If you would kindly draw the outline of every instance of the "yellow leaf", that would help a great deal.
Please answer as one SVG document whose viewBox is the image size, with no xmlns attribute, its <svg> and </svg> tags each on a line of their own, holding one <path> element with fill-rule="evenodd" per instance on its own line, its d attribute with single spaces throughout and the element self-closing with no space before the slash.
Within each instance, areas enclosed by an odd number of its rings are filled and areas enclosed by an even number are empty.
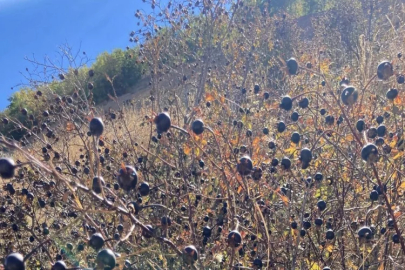
<svg viewBox="0 0 405 270">
<path fill-rule="evenodd" d="M 403 152 L 399 153 L 392 159 L 396 160 L 402 157 L 403 156 Z"/>
<path fill-rule="evenodd" d="M 196 148 L 195 151 L 196 156 L 199 157 L 200 156 L 200 152 L 199 148 Z"/>
<path fill-rule="evenodd" d="M 331 244 L 329 244 L 326 246 L 326 250 L 329 252 L 332 252 L 333 251 L 333 247 L 335 247 Z"/>
</svg>

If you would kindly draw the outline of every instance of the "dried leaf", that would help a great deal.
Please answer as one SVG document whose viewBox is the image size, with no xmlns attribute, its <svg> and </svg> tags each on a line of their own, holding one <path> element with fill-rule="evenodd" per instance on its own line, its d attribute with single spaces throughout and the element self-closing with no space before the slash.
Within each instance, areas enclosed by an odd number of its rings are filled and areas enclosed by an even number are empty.
<svg viewBox="0 0 405 270">
<path fill-rule="evenodd" d="M 206 93 L 206 101 L 214 101 L 215 99 L 215 98 L 212 94 L 208 93 Z"/>
<path fill-rule="evenodd" d="M 190 147 L 186 144 L 185 143 L 183 147 L 184 153 L 184 154 L 189 155 L 191 153 L 192 149 L 191 147 Z"/>
<path fill-rule="evenodd" d="M 71 122 L 67 122 L 66 127 L 66 131 L 69 132 L 75 129 L 75 127 L 73 123 Z"/>
</svg>

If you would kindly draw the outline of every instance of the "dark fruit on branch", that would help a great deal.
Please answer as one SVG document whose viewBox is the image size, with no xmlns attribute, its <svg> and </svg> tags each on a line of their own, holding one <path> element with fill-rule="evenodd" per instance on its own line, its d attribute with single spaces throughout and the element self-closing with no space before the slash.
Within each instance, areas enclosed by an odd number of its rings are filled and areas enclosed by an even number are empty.
<svg viewBox="0 0 405 270">
<path fill-rule="evenodd" d="M 96 136 L 101 136 L 104 130 L 104 126 L 103 122 L 101 118 L 94 118 L 90 121 L 89 128 L 91 135 Z"/>
<path fill-rule="evenodd" d="M 25 270 L 25 266 L 24 259 L 22 255 L 18 253 L 12 253 L 8 255 L 5 260 L 4 263 L 5 270 Z"/>
<path fill-rule="evenodd" d="M 9 179 L 13 177 L 15 173 L 15 164 L 13 160 L 8 158 L 1 158 L 0 161 L 0 176 L 4 179 Z"/>
<path fill-rule="evenodd" d="M 100 269 L 111 269 L 115 268 L 116 264 L 116 257 L 113 251 L 109 249 L 104 249 L 100 251 L 99 251 L 97 255 L 96 261 L 98 266 L 102 267 L 104 267 Z"/>
</svg>

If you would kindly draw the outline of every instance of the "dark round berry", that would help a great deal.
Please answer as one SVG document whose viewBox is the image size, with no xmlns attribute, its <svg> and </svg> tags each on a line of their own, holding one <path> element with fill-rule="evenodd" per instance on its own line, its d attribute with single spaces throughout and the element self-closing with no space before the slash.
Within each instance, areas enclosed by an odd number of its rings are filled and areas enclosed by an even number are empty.
<svg viewBox="0 0 405 270">
<path fill-rule="evenodd" d="M 298 144 L 300 140 L 300 134 L 298 132 L 294 132 L 291 136 L 291 141 L 296 144 Z"/>
<path fill-rule="evenodd" d="M 365 226 L 363 227 L 358 230 L 358 234 L 359 238 L 368 237 L 369 235 L 373 236 L 371 235 L 373 234 L 372 231 L 369 227 Z"/>
<path fill-rule="evenodd" d="M 292 75 L 296 75 L 298 70 L 298 63 L 295 58 L 292 58 L 288 59 L 286 63 L 287 67 L 288 74 Z"/>
<path fill-rule="evenodd" d="M 377 68 L 377 75 L 378 79 L 383 80 L 387 80 L 394 74 L 393 69 L 393 67 L 391 63 L 387 61 L 384 61 L 380 63 Z"/>
<path fill-rule="evenodd" d="M 320 211 L 324 211 L 325 210 L 327 205 L 325 201 L 324 200 L 320 200 L 317 202 L 317 206 Z"/>
<path fill-rule="evenodd" d="M 284 96 L 281 101 L 280 106 L 280 108 L 285 110 L 287 111 L 291 110 L 292 106 L 292 100 L 290 96 Z"/>
<path fill-rule="evenodd" d="M 0 176 L 4 179 L 9 179 L 13 177 L 15 173 L 15 164 L 13 160 L 9 158 L 1 158 L 0 161 Z"/>
<path fill-rule="evenodd" d="M 146 182 L 142 182 L 139 187 L 139 191 L 141 195 L 141 196 L 145 196 L 149 195 L 150 189 L 149 184 Z"/>
<path fill-rule="evenodd" d="M 291 116 L 291 120 L 294 122 L 298 121 L 299 117 L 298 111 L 297 113 L 296 111 L 292 113 Z"/>
<path fill-rule="evenodd" d="M 358 97 L 358 91 L 352 86 L 348 86 L 342 91 L 341 96 L 342 103 L 348 106 L 352 106 L 357 101 Z"/>
<path fill-rule="evenodd" d="M 247 175 L 251 173 L 253 169 L 253 165 L 252 161 L 249 156 L 243 156 L 239 161 L 237 165 L 237 171 L 243 176 Z"/>
<path fill-rule="evenodd" d="M 392 241 L 397 244 L 400 243 L 400 236 L 398 234 L 394 234 L 392 237 Z"/>
<path fill-rule="evenodd" d="M 371 191 L 370 195 L 370 199 L 373 201 L 377 201 L 379 196 L 378 192 L 376 190 L 372 190 L 374 191 Z"/>
<path fill-rule="evenodd" d="M 119 183 L 120 187 L 126 191 L 131 191 L 129 190 L 135 189 L 138 180 L 138 176 L 136 171 L 134 167 L 126 165 L 125 168 L 121 168 L 117 177 L 118 185 Z"/>
<path fill-rule="evenodd" d="M 98 252 L 96 260 L 98 265 L 102 267 L 101 269 L 111 269 L 115 268 L 116 264 L 116 257 L 113 251 L 109 249 L 103 249 Z"/>
<path fill-rule="evenodd" d="M 298 103 L 299 107 L 304 109 L 308 107 L 309 106 L 309 102 L 308 98 L 304 97 L 306 98 L 301 99 Z"/>
<path fill-rule="evenodd" d="M 204 129 L 204 124 L 202 120 L 200 119 L 195 120 L 192 124 L 192 131 L 197 135 L 199 135 L 203 133 Z"/>
<path fill-rule="evenodd" d="M 167 132 L 171 126 L 171 119 L 168 113 L 164 112 L 162 113 L 161 113 L 155 117 L 154 122 L 156 124 L 157 132 L 160 133 Z"/>
<path fill-rule="evenodd" d="M 283 169 L 287 170 L 290 169 L 291 165 L 291 161 L 288 157 L 284 157 L 281 161 L 281 165 Z"/>
<path fill-rule="evenodd" d="M 378 158 L 378 151 L 377 147 L 373 144 L 371 143 L 369 143 L 363 147 L 361 151 L 361 156 L 364 161 L 369 162 L 376 162 Z"/>
<path fill-rule="evenodd" d="M 389 89 L 386 94 L 386 98 L 390 100 L 394 100 L 398 95 L 398 90 L 394 88 L 390 89 Z M 402 78 L 404 78 L 403 74 L 402 76 L 401 74 Z"/>
<path fill-rule="evenodd" d="M 277 124 L 277 128 L 278 132 L 282 133 L 283 132 L 285 131 L 286 127 L 285 123 L 282 121 L 281 121 Z"/>
<path fill-rule="evenodd" d="M 103 236 L 99 233 L 94 233 L 90 238 L 89 243 L 88 241 L 89 246 L 95 249 L 95 250 L 99 250 L 104 244 L 104 240 Z"/>
<path fill-rule="evenodd" d="M 92 189 L 95 193 L 100 194 L 102 190 L 102 186 L 105 186 L 105 182 L 103 178 L 104 177 L 98 176 L 100 177 L 94 177 L 93 180 L 92 185 Z"/>
<path fill-rule="evenodd" d="M 52 266 L 51 270 L 65 270 L 67 269 L 66 265 L 64 261 L 58 260 L 60 261 L 54 262 L 56 263 Z"/>
<path fill-rule="evenodd" d="M 103 122 L 101 118 L 93 118 L 90 122 L 89 126 L 89 130 L 91 134 L 91 135 L 96 136 L 101 136 L 104 130 L 104 126 Z"/>
<path fill-rule="evenodd" d="M 242 238 L 240 233 L 236 230 L 233 230 L 228 234 L 227 241 L 230 246 L 234 248 L 236 248 L 240 246 L 242 242 Z"/>
<path fill-rule="evenodd" d="M 365 130 L 366 126 L 365 121 L 363 119 L 359 119 L 356 124 L 356 128 L 359 132 L 363 132 L 361 131 Z"/>
<path fill-rule="evenodd" d="M 4 263 L 5 270 L 25 270 L 25 267 L 24 258 L 21 254 L 17 253 L 12 253 L 8 255 L 5 260 Z"/>
<path fill-rule="evenodd" d="M 188 245 L 190 246 L 186 246 L 183 250 L 183 260 L 184 260 L 186 264 L 192 264 L 198 260 L 198 252 L 194 245 Z"/>
</svg>

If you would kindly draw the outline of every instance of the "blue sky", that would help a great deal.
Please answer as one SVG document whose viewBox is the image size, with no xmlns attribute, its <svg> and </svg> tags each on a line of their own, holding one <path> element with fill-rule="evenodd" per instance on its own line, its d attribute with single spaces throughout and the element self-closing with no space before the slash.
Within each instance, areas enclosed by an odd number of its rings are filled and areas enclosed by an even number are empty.
<svg viewBox="0 0 405 270">
<path fill-rule="evenodd" d="M 94 59 L 100 53 L 106 51 L 110 52 L 116 48 L 124 48 L 132 45 L 129 41 L 129 34 L 132 30 L 136 30 L 136 19 L 134 15 L 137 9 L 145 8 L 141 0 L 0 0 L 0 32 L 1 36 L 0 47 L 0 110 L 6 108 L 9 102 L 7 100 L 18 87 L 12 91 L 11 87 L 25 81 L 20 72 L 24 72 L 26 67 L 30 67 L 29 63 L 24 60 L 25 55 L 31 58 L 34 54 L 37 59 L 42 59 L 46 55 L 55 60 L 59 59 L 56 53 L 61 44 L 68 43 L 74 51 L 80 48 L 85 51 L 90 58 Z"/>
</svg>

